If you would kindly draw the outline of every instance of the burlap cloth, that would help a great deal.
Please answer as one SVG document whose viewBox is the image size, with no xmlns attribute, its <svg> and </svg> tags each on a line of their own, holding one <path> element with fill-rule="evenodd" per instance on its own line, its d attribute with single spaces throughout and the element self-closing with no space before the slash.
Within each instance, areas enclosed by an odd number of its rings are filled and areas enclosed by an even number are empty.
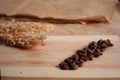
<svg viewBox="0 0 120 80">
<path fill-rule="evenodd" d="M 120 20 L 120 16 L 119 12 L 117 12 L 114 8 L 115 8 L 115 2 L 117 2 L 117 0 L 0 0 L 0 13 L 13 14 L 20 13 L 24 13 L 33 14 L 42 17 L 50 17 L 61 18 L 72 19 L 81 18 L 90 17 L 99 16 L 101 15 L 106 17 L 113 21 L 111 22 L 113 23 L 105 24 L 101 23 L 97 24 L 89 24 L 85 25 L 79 24 L 53 24 L 58 27 L 56 33 L 52 33 L 47 35 L 118 35 L 120 38 L 120 29 L 119 24 Z M 113 16 L 113 9 L 114 11 L 115 12 Z"/>
</svg>

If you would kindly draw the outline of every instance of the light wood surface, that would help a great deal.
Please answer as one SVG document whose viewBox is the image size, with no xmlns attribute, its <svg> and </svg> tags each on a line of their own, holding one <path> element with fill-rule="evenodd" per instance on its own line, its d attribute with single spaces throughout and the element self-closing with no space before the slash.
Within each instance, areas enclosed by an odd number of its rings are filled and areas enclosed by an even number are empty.
<svg viewBox="0 0 120 80">
<path fill-rule="evenodd" d="M 120 77 L 120 53 L 120 49 L 119 39 L 118 37 L 113 35 L 109 36 L 96 35 L 94 36 L 48 36 L 47 40 L 46 41 L 46 45 L 44 46 L 38 46 L 32 49 L 28 50 L 24 50 L 10 47 L 4 46 L 0 46 L 0 67 L 2 76 L 21 77 L 38 77 L 43 78 L 41 77 L 50 78 L 116 78 Z M 114 43 L 114 47 L 109 48 L 105 51 L 103 55 L 98 58 L 94 58 L 94 60 L 92 61 L 88 61 L 83 64 L 83 67 L 81 67 L 78 69 L 73 71 L 67 70 L 68 71 L 61 70 L 59 69 L 58 64 L 66 58 L 73 54 L 74 54 L 77 49 L 81 49 L 85 46 L 90 42 L 99 40 L 100 39 L 109 39 Z"/>
</svg>

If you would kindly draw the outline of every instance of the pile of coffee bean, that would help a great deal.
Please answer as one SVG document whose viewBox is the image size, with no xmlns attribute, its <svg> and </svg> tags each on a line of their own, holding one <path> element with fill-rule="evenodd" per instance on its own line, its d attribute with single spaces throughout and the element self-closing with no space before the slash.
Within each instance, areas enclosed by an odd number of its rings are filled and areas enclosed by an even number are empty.
<svg viewBox="0 0 120 80">
<path fill-rule="evenodd" d="M 114 46 L 113 45 L 109 39 L 105 40 L 99 39 L 101 40 L 96 41 L 98 42 L 93 41 L 90 43 L 89 44 L 89 45 L 80 50 L 77 50 L 74 55 L 73 55 L 69 57 L 59 64 L 60 69 L 67 70 L 75 70 L 79 68 L 77 67 L 81 67 L 83 64 L 83 63 L 89 60 L 93 60 L 93 57 L 96 57 L 94 58 L 98 57 L 104 53 L 101 52 L 104 52 L 106 48 L 110 47 Z"/>
</svg>

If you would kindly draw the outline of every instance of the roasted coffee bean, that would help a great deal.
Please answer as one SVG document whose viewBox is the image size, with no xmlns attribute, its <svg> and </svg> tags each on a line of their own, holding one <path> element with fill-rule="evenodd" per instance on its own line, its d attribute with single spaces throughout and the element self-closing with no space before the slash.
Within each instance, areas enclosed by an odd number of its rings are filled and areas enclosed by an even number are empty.
<svg viewBox="0 0 120 80">
<path fill-rule="evenodd" d="M 109 44 L 109 40 L 106 40 L 106 43 L 109 48 L 110 42 Z"/>
<path fill-rule="evenodd" d="M 95 52 L 100 53 L 101 51 L 98 47 L 95 51 Z"/>
<path fill-rule="evenodd" d="M 75 61 L 79 59 L 79 56 L 76 54 L 72 56 L 73 60 Z"/>
<path fill-rule="evenodd" d="M 103 53 L 101 52 L 98 54 L 103 55 Z"/>
<path fill-rule="evenodd" d="M 100 55 L 100 53 L 95 52 L 94 55 L 94 57 L 99 57 Z"/>
<path fill-rule="evenodd" d="M 86 45 L 83 49 L 83 51 L 87 51 L 88 47 Z"/>
<path fill-rule="evenodd" d="M 78 65 L 74 62 L 70 64 L 69 63 L 70 70 L 76 70 L 78 67 Z"/>
<path fill-rule="evenodd" d="M 93 55 L 93 53 L 87 53 L 87 57 L 89 55 Z"/>
<path fill-rule="evenodd" d="M 107 43 L 102 43 L 101 46 L 101 48 L 107 48 L 107 46 L 108 48 Z"/>
<path fill-rule="evenodd" d="M 94 48 L 95 50 L 95 46 L 91 44 L 89 44 L 89 49 L 93 50 Z"/>
<path fill-rule="evenodd" d="M 85 51 L 83 50 L 77 50 L 76 52 L 79 57 L 82 57 L 87 55 Z"/>
<path fill-rule="evenodd" d="M 112 47 L 114 46 L 111 42 L 109 46 Z"/>
<path fill-rule="evenodd" d="M 101 39 L 97 41 L 97 44 L 101 44 L 102 43 L 102 39 Z"/>
<path fill-rule="evenodd" d="M 108 44 L 111 48 L 113 45 L 109 39 L 107 39 Z"/>
<path fill-rule="evenodd" d="M 78 61 L 76 61 L 76 65 L 77 63 L 78 67 L 81 67 L 83 63 L 84 62 Z"/>
<path fill-rule="evenodd" d="M 107 41 L 108 43 L 112 43 L 111 42 L 108 38 Z"/>
<path fill-rule="evenodd" d="M 59 64 L 59 67 L 64 70 L 68 70 L 69 69 L 69 65 L 68 67 L 67 63 L 63 62 Z"/>
<path fill-rule="evenodd" d="M 81 63 L 83 63 L 85 61 L 82 59 L 77 60 Z"/>
<path fill-rule="evenodd" d="M 102 53 L 103 52 L 105 51 L 105 48 L 102 48 L 100 49 Z"/>
<path fill-rule="evenodd" d="M 66 59 L 65 58 L 64 62 L 69 63 L 73 62 L 74 61 L 72 57 L 70 57 Z"/>
<path fill-rule="evenodd" d="M 90 60 L 93 60 L 93 55 L 88 55 L 88 59 Z"/>
<path fill-rule="evenodd" d="M 101 49 L 101 45 L 99 43 L 97 46 L 97 49 Z"/>
<path fill-rule="evenodd" d="M 86 56 L 86 57 L 81 58 L 85 61 L 86 61 L 90 59 Z"/>
<path fill-rule="evenodd" d="M 85 61 L 89 60 L 93 60 L 93 57 L 96 57 L 94 58 L 98 57 L 104 53 L 101 52 L 104 52 L 106 48 L 110 47 L 114 46 L 113 45 L 109 39 L 105 40 L 99 39 L 101 40 L 96 41 L 98 42 L 91 41 L 93 42 L 89 43 L 89 45 L 80 50 L 78 50 L 77 49 L 76 54 L 72 55 L 72 56 L 67 58 L 67 59 L 64 60 L 64 62 L 60 63 L 59 67 L 64 70 L 69 70 L 67 69 L 72 70 L 76 70 L 77 68 L 82 66 Z"/>
<path fill-rule="evenodd" d="M 93 52 L 91 49 L 87 49 L 87 54 L 92 54 Z"/>
<path fill-rule="evenodd" d="M 97 43 L 93 41 L 92 40 L 91 45 L 95 45 L 93 46 L 97 47 Z"/>
</svg>

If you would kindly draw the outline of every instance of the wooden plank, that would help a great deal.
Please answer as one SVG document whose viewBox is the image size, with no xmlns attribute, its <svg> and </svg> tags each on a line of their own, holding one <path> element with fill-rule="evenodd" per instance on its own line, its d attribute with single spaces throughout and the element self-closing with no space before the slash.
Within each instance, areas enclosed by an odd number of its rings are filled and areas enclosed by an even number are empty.
<svg viewBox="0 0 120 80">
<path fill-rule="evenodd" d="M 27 50 L 23 50 L 15 48 L 3 46 L 4 45 L 0 46 L 0 66 L 2 74 L 2 76 L 6 76 L 23 77 L 46 77 L 65 78 L 106 78 L 114 78 L 120 77 L 120 57 L 119 59 L 120 53 L 119 55 L 120 51 L 119 48 L 120 46 L 118 37 L 113 35 L 105 35 L 107 36 L 100 35 L 96 35 L 94 36 L 48 36 L 48 38 L 46 41 L 46 45 L 44 46 L 38 46 L 32 49 Z M 65 58 L 70 56 L 70 55 L 74 54 L 77 49 L 80 49 L 87 45 L 89 42 L 98 40 L 101 39 L 109 39 L 113 42 L 115 46 L 108 49 L 104 52 L 104 55 L 91 61 L 85 62 L 83 66 L 77 70 L 72 71 L 66 70 L 68 71 L 61 70 L 57 67 L 59 63 L 65 59 Z"/>
</svg>

